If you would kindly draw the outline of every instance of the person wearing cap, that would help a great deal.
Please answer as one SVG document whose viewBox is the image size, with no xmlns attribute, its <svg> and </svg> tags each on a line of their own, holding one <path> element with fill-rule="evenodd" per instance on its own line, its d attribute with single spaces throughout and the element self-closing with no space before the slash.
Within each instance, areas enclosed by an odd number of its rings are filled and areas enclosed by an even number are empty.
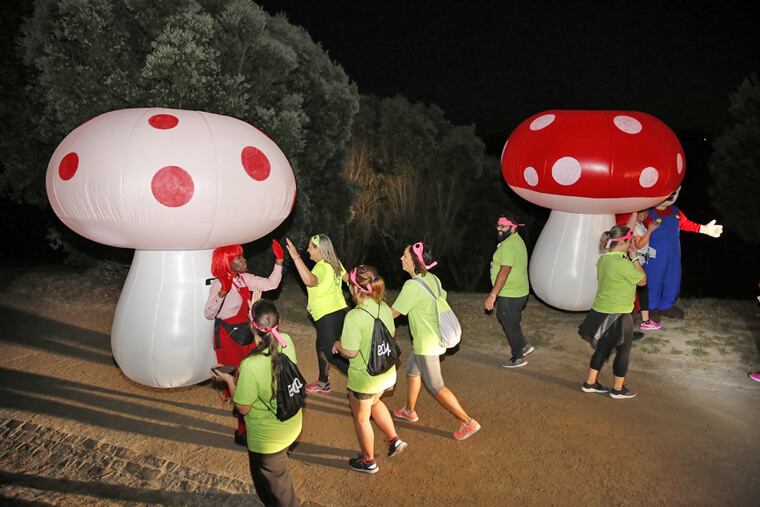
<svg viewBox="0 0 760 507">
<path fill-rule="evenodd" d="M 280 285 L 284 255 L 283 249 L 277 240 L 272 240 L 272 249 L 275 256 L 275 264 L 269 277 L 265 278 L 247 272 L 247 264 L 241 245 L 232 245 L 216 248 L 213 253 L 211 271 L 216 278 L 210 285 L 210 292 L 204 311 L 205 319 L 214 320 L 214 340 L 213 344 L 218 364 L 238 366 L 254 346 L 253 337 L 248 331 L 248 314 L 251 304 L 255 301 L 252 292 L 273 290 Z M 239 415 L 237 429 L 234 435 L 234 442 L 241 446 L 245 445 L 245 425 L 243 417 Z M 221 391 L 222 407 L 226 404 L 230 397 L 229 390 L 225 386 Z M 243 328 L 244 333 L 237 333 L 232 330 L 236 327 Z"/>
<path fill-rule="evenodd" d="M 440 280 L 428 270 L 439 263 L 434 262 L 429 249 L 424 243 L 418 242 L 405 248 L 401 259 L 402 269 L 409 274 L 412 279 L 405 282 L 400 293 L 392 306 L 393 316 L 408 315 L 410 333 L 412 337 L 413 350 L 410 354 L 406 365 L 407 387 L 407 400 L 405 406 L 393 412 L 395 417 L 416 423 L 419 419 L 415 409 L 423 381 L 438 403 L 459 419 L 460 429 L 453 434 L 457 440 L 463 440 L 468 438 L 480 429 L 481 425 L 467 414 L 452 391 L 445 386 L 441 371 L 439 357 L 447 351 L 441 343 L 436 302 L 427 290 L 435 294 L 439 292 L 446 298 Z M 429 288 L 421 287 L 421 283 Z"/>
<path fill-rule="evenodd" d="M 360 457 L 349 459 L 349 466 L 352 470 L 363 473 L 374 474 L 379 470 L 374 453 L 374 434 L 371 422 L 372 419 L 385 435 L 389 446 L 387 455 L 390 459 L 403 451 L 408 445 L 399 438 L 388 408 L 381 399 L 385 391 L 393 389 L 396 382 L 396 365 L 391 366 L 387 371 L 373 376 L 368 373 L 368 362 L 371 355 L 375 321 L 378 317 L 393 338 L 395 334 L 395 326 L 391 308 L 384 302 L 385 290 L 384 280 L 373 266 L 361 265 L 352 270 L 349 275 L 349 290 L 356 305 L 346 316 L 340 340 L 334 344 L 333 351 L 349 359 L 350 363 L 348 374 L 348 398 L 361 451 Z"/>
<path fill-rule="evenodd" d="M 624 385 L 633 338 L 633 318 L 632 314 L 636 293 L 636 287 L 646 285 L 647 278 L 639 258 L 632 232 L 627 226 L 616 225 L 601 235 L 600 242 L 600 250 L 603 254 L 599 259 L 597 266 L 598 289 L 592 307 L 578 329 L 580 336 L 591 344 L 595 351 L 591 358 L 587 378 L 580 389 L 587 393 L 608 393 L 613 399 L 624 399 L 636 397 L 636 392 L 630 390 Z M 615 358 L 613 364 L 614 383 L 612 389 L 603 386 L 598 380 L 598 373 L 615 349 Z"/>
<path fill-rule="evenodd" d="M 502 214 L 496 224 L 498 244 L 491 263 L 490 274 L 492 288 L 485 301 L 484 307 L 488 311 L 496 310 L 496 314 L 511 348 L 511 357 L 503 366 L 507 368 L 524 367 L 527 363 L 525 356 L 533 352 L 534 348 L 525 338 L 521 328 L 522 313 L 527 303 L 529 291 L 528 266 L 528 258 L 526 245 L 518 233 L 518 226 L 524 226 L 513 221 L 515 217 L 510 214 Z"/>
<path fill-rule="evenodd" d="M 244 418 L 248 429 L 246 443 L 248 449 L 249 467 L 257 495 L 264 505 L 293 506 L 301 505 L 289 474 L 287 450 L 302 432 L 302 409 L 285 421 L 280 421 L 276 415 L 276 392 L 272 391 L 276 380 L 274 371 L 282 355 L 286 355 L 293 363 L 297 362 L 295 348 L 291 336 L 279 332 L 279 314 L 273 302 L 259 298 L 250 309 L 250 325 L 254 338 L 254 345 L 249 354 L 240 364 L 237 383 L 232 375 L 212 369 L 212 379 L 225 383 L 232 394 L 235 408 Z"/>
<path fill-rule="evenodd" d="M 345 358 L 332 352 L 334 342 L 339 341 L 348 305 L 342 290 L 341 281 L 348 282 L 348 274 L 338 258 L 330 238 L 322 233 L 310 237 L 307 249 L 310 259 L 316 264 L 309 270 L 290 239 L 286 239 L 286 247 L 307 290 L 307 306 L 316 327 L 316 350 L 318 361 L 319 375 L 317 381 L 307 385 L 306 390 L 311 393 L 330 394 L 332 390 L 329 380 L 330 365 L 335 366 L 344 374 L 348 373 L 349 363 Z"/>
</svg>

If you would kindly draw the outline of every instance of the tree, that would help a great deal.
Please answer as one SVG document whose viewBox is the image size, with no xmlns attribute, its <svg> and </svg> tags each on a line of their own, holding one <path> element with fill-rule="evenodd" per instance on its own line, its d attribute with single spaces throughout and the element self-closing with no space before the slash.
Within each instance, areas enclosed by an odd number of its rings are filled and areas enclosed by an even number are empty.
<svg viewBox="0 0 760 507">
<path fill-rule="evenodd" d="M 291 25 L 283 15 L 271 16 L 249 0 L 37 0 L 34 13 L 23 27 L 22 47 L 25 65 L 32 71 L 21 112 L 4 125 L 0 142 L 6 157 L 0 179 L 0 192 L 18 201 L 46 206 L 44 176 L 48 159 L 61 139 L 78 125 L 92 117 L 111 110 L 133 107 L 165 107 L 202 110 L 236 117 L 260 128 L 280 146 L 294 169 L 299 192 L 294 215 L 284 224 L 295 241 L 317 232 L 335 233 L 347 218 L 355 187 L 342 176 L 352 119 L 358 109 L 358 92 L 345 73 L 302 28 Z"/>
<path fill-rule="evenodd" d="M 734 124 L 728 127 L 716 141 L 709 165 L 714 183 L 709 190 L 713 205 L 721 214 L 721 220 L 729 230 L 735 231 L 745 242 L 760 243 L 760 224 L 757 219 L 760 214 L 760 202 L 757 198 L 756 192 L 760 185 L 760 81 L 754 72 L 750 77 L 744 80 L 730 97 L 729 111 L 735 120 Z"/>
<path fill-rule="evenodd" d="M 360 109 L 353 126 L 346 176 L 360 187 L 349 221 L 344 228 L 341 238 L 341 252 L 348 263 L 353 265 L 366 261 L 377 265 L 392 284 L 402 279 L 397 260 L 404 246 L 419 241 L 428 243 L 442 262 L 437 272 L 452 281 L 460 289 L 472 289 L 485 273 L 494 244 L 488 240 L 492 238 L 495 215 L 507 200 L 498 162 L 487 157 L 484 144 L 476 135 L 473 126 L 455 126 L 445 119 L 443 112 L 439 107 L 411 103 L 403 97 L 381 99 L 373 96 L 362 96 Z"/>
</svg>

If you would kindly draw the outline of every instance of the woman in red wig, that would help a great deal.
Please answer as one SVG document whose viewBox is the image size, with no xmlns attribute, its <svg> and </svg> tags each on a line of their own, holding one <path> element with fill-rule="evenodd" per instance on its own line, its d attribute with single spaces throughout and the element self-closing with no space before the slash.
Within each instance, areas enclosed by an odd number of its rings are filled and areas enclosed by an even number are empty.
<svg viewBox="0 0 760 507">
<path fill-rule="evenodd" d="M 216 279 L 212 281 L 208 300 L 204 312 L 205 318 L 215 320 L 213 344 L 218 363 L 238 367 L 243 358 L 247 356 L 254 344 L 248 321 L 248 312 L 253 302 L 260 297 L 260 292 L 275 289 L 281 282 L 283 258 L 283 249 L 277 241 L 272 240 L 272 249 L 276 259 L 272 272 L 267 278 L 256 276 L 247 272 L 247 264 L 241 245 L 233 245 L 217 248 L 213 253 L 211 271 Z M 235 434 L 235 443 L 246 446 L 245 424 L 242 416 L 238 415 L 238 428 Z M 231 396 L 225 386 L 221 394 L 223 406 Z"/>
</svg>

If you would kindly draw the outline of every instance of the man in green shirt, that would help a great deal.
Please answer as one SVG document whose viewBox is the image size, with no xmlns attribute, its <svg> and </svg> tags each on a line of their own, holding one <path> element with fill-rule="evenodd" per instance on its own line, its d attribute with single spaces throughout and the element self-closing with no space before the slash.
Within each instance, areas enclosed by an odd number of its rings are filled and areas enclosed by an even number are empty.
<svg viewBox="0 0 760 507">
<path fill-rule="evenodd" d="M 511 348 L 512 356 L 503 366 L 507 368 L 517 368 L 527 364 L 526 356 L 534 351 L 534 347 L 528 343 L 523 334 L 520 324 L 523 310 L 527 303 L 529 291 L 527 248 L 517 231 L 518 226 L 525 226 L 514 222 L 512 213 L 505 213 L 499 217 L 496 228 L 499 243 L 493 257 L 491 265 L 491 277 L 492 289 L 485 301 L 485 309 L 489 311 L 496 309 L 497 318 L 501 324 Z"/>
</svg>

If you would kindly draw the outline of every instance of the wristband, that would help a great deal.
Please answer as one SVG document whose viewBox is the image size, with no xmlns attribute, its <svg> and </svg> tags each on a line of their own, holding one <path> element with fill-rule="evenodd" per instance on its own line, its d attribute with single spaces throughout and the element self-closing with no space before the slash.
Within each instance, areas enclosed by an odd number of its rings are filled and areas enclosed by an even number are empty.
<svg viewBox="0 0 760 507">
<path fill-rule="evenodd" d="M 636 258 L 632 259 L 631 260 L 632 263 L 634 263 L 640 260 L 639 259 L 637 256 Z"/>
<path fill-rule="evenodd" d="M 497 295 L 492 293 L 489 293 L 489 296 L 497 297 Z"/>
</svg>

